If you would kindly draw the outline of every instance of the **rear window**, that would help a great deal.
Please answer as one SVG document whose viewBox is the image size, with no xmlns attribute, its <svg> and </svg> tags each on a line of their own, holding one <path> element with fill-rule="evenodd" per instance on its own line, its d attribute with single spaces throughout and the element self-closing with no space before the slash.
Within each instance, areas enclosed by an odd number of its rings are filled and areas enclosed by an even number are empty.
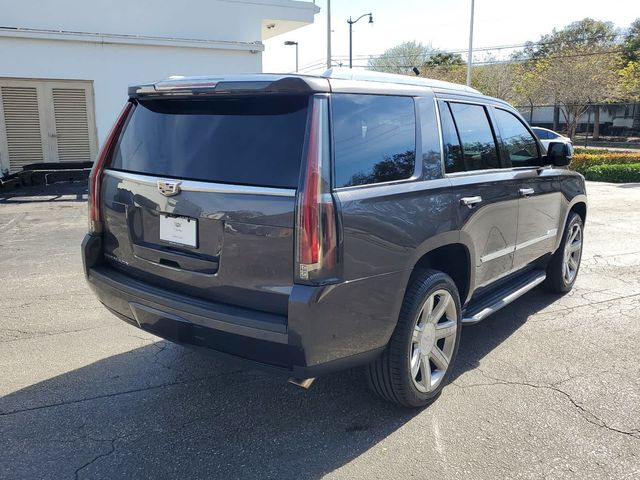
<svg viewBox="0 0 640 480">
<path fill-rule="evenodd" d="M 110 168 L 131 172 L 174 178 L 269 187 L 297 188 L 306 127 L 308 96 L 271 96 L 238 98 L 173 100 L 163 99 L 141 101 L 133 111 L 116 148 Z"/>
</svg>

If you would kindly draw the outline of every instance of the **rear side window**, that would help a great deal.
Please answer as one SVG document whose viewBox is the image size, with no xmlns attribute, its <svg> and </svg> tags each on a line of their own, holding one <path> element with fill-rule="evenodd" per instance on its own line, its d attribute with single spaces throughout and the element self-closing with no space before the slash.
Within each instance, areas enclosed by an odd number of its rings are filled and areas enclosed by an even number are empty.
<svg viewBox="0 0 640 480">
<path fill-rule="evenodd" d="M 504 156 L 507 163 L 514 167 L 527 166 L 540 166 L 540 159 L 538 153 L 537 142 L 522 122 L 513 114 L 504 110 L 496 108 L 494 111 L 494 115 L 499 132 L 501 137 Z"/>
<path fill-rule="evenodd" d="M 174 100 L 169 99 L 143 100 L 136 106 L 127 123 L 114 153 L 111 168 L 132 172 L 166 177 L 236 184 L 289 188 L 297 188 L 306 127 L 309 96 L 267 96 L 239 98 Z"/>
<path fill-rule="evenodd" d="M 442 127 L 445 165 L 445 173 L 465 172 L 465 164 L 463 158 L 461 144 L 453 118 L 450 111 L 449 104 L 445 102 L 440 102 L 440 115 Z"/>
<path fill-rule="evenodd" d="M 415 169 L 416 132 L 414 100 L 409 97 L 339 94 L 333 94 L 332 99 L 332 109 L 335 168 L 335 187 L 342 187 L 378 183 L 411 178 Z"/>
<path fill-rule="evenodd" d="M 485 108 L 480 105 L 450 102 L 449 104 L 460 142 L 465 171 L 500 168 L 494 137 Z"/>
</svg>

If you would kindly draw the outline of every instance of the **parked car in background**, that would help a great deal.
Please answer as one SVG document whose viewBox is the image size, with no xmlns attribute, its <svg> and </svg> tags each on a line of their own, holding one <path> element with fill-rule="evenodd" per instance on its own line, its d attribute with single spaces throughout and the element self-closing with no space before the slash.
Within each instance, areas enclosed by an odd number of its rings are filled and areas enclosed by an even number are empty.
<svg viewBox="0 0 640 480">
<path fill-rule="evenodd" d="M 550 142 L 560 142 L 567 143 L 573 145 L 571 139 L 560 134 L 552 130 L 540 127 L 531 127 L 532 130 L 536 135 L 544 147 L 548 149 Z"/>
<path fill-rule="evenodd" d="M 216 350 L 285 370 L 293 382 L 305 387 L 319 374 L 364 365 L 369 384 L 379 396 L 403 406 L 422 407 L 435 400 L 451 375 L 463 325 L 476 323 L 542 283 L 552 292 L 565 293 L 573 287 L 579 269 L 587 207 L 583 176 L 567 169 L 573 150 L 564 142 L 550 142 L 547 153 L 518 112 L 508 104 L 461 85 L 404 76 L 340 70 L 320 76 L 251 75 L 181 78 L 130 87 L 128 102 L 103 147 L 90 176 L 89 231 L 82 244 L 86 279 L 102 303 L 124 321 L 174 342 Z"/>
</svg>

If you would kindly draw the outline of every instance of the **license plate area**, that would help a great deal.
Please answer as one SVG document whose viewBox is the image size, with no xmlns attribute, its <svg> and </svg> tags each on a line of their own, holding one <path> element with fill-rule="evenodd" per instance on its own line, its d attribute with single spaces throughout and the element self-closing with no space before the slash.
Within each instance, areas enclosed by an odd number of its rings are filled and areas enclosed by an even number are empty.
<svg viewBox="0 0 640 480">
<path fill-rule="evenodd" d="M 198 231 L 196 219 L 188 217 L 164 214 L 160 214 L 159 219 L 159 237 L 161 241 L 173 244 L 197 248 L 198 244 L 197 231 Z"/>
</svg>

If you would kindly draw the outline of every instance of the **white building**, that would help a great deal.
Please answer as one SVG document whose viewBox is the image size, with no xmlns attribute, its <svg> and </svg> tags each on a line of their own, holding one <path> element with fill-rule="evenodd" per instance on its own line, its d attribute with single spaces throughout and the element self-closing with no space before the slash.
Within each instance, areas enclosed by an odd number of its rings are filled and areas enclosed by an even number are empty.
<svg viewBox="0 0 640 480">
<path fill-rule="evenodd" d="M 163 2 L 147 0 L 113 0 L 106 2 L 75 0 L 38 1 L 34 0 L 0 0 L 0 175 L 20 170 L 22 165 L 30 163 L 92 160 L 124 103 L 128 84 L 157 80 L 172 75 L 261 72 L 263 40 L 312 23 L 319 8 L 311 1 L 276 0 L 184 0 L 180 2 Z"/>
</svg>

